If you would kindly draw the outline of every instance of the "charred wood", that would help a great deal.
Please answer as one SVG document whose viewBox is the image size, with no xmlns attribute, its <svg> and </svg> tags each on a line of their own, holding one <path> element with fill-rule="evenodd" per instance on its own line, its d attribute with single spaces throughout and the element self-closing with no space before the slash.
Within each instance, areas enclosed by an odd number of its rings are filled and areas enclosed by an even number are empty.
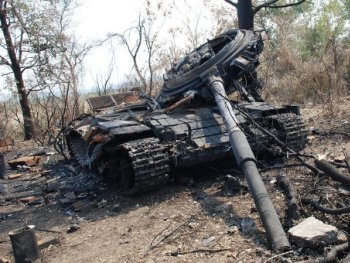
<svg viewBox="0 0 350 263">
<path fill-rule="evenodd" d="M 278 176 L 277 179 L 278 186 L 283 189 L 287 197 L 288 201 L 288 214 L 293 220 L 297 220 L 300 219 L 299 207 L 298 203 L 299 203 L 297 196 L 297 192 L 294 186 L 290 180 L 285 176 Z"/>
<path fill-rule="evenodd" d="M 306 198 L 302 198 L 301 201 L 303 204 L 310 205 L 315 209 L 322 212 L 335 215 L 338 215 L 346 213 L 350 213 L 350 206 L 341 208 L 335 209 L 328 208 L 322 205 L 317 202 Z"/>
<path fill-rule="evenodd" d="M 333 179 L 344 184 L 348 186 L 350 186 L 350 177 L 342 174 L 333 166 L 330 163 L 323 159 L 315 159 L 315 164 L 317 167 L 319 169 L 329 176 Z"/>
<path fill-rule="evenodd" d="M 346 252 L 346 249 L 347 251 L 349 247 L 349 243 L 347 242 L 342 244 L 341 244 L 334 247 L 330 250 L 324 258 L 316 259 L 315 262 L 320 263 L 326 263 L 337 262 L 337 258 L 341 255 L 339 254 Z M 341 261 L 344 262 L 348 262 L 346 261 Z"/>
<path fill-rule="evenodd" d="M 7 175 L 6 166 L 5 160 L 4 156 L 2 152 L 0 152 L 0 179 L 5 179 Z"/>
</svg>

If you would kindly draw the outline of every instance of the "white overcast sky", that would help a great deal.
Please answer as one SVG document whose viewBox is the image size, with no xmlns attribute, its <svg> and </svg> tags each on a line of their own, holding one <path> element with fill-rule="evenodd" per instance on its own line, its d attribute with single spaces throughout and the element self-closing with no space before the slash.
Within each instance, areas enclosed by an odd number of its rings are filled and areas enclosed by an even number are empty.
<svg viewBox="0 0 350 263">
<path fill-rule="evenodd" d="M 78 24 L 77 29 L 77 33 L 84 37 L 90 37 L 92 38 L 105 36 L 107 32 L 118 32 L 127 29 L 133 21 L 137 19 L 138 7 L 144 1 L 140 0 L 117 1 L 115 0 L 103 0 L 99 1 L 93 0 L 84 0 L 76 12 L 75 18 Z"/>
<path fill-rule="evenodd" d="M 90 41 L 105 38 L 109 32 L 122 32 L 130 27 L 132 23 L 136 20 L 139 8 L 138 6 L 144 1 L 140 0 L 130 0 L 126 1 L 106 0 L 97 1 L 95 0 L 83 0 L 81 6 L 76 11 L 74 18 L 76 24 L 75 31 L 76 35 L 83 41 Z M 90 88 L 92 86 L 97 75 L 103 75 L 109 66 L 111 54 L 107 45 L 103 47 L 95 49 L 85 60 L 85 76 L 83 84 L 86 88 Z M 130 70 L 131 65 L 125 52 L 117 52 L 118 59 L 119 63 L 115 67 L 112 82 L 117 83 L 127 70 Z M 120 65 L 124 60 L 127 65 L 127 69 L 121 65 Z"/>
<path fill-rule="evenodd" d="M 138 15 L 142 7 L 145 0 L 130 0 L 126 1 L 108 0 L 95 1 L 93 0 L 84 0 L 74 16 L 77 26 L 75 30 L 80 39 L 84 40 L 103 39 L 110 32 L 117 33 L 122 33 L 129 28 L 137 21 Z M 108 50 L 109 46 L 105 46 L 94 51 L 85 61 L 85 77 L 83 82 L 85 87 L 89 88 L 95 84 L 93 78 L 104 73 L 109 66 L 111 54 Z M 125 74 L 129 73 L 132 66 L 130 57 L 123 47 L 115 47 L 116 67 L 113 73 L 112 81 L 115 85 L 122 81 Z M 205 7 L 201 0 L 193 0 L 189 1 L 181 0 L 176 0 L 177 8 L 172 11 L 183 13 L 187 16 L 194 16 L 193 14 L 202 10 L 209 11 L 209 8 Z M 164 1 L 168 5 L 172 4 L 172 1 Z M 188 11 L 188 5 L 194 6 Z M 150 0 L 152 4 L 157 1 Z M 171 23 L 180 24 L 179 21 Z M 187 6 L 183 6 L 186 1 Z M 176 15 L 172 17 L 176 19 Z"/>
</svg>

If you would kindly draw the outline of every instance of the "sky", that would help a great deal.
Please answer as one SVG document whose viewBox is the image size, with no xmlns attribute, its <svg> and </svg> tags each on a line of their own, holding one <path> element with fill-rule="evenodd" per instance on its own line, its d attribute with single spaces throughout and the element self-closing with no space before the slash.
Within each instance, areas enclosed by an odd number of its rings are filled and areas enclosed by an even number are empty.
<svg viewBox="0 0 350 263">
<path fill-rule="evenodd" d="M 137 18 L 146 0 L 130 0 L 126 1 L 108 0 L 94 1 L 96 0 L 80 0 L 81 4 L 75 11 L 73 17 L 72 29 L 75 35 L 82 43 L 97 40 L 105 39 L 108 33 L 122 33 L 136 23 Z M 92 90 L 96 84 L 96 77 L 105 78 L 111 61 L 112 52 L 111 51 L 111 45 L 105 45 L 102 47 L 93 49 L 84 60 L 84 75 L 81 82 L 82 89 Z M 195 13 L 204 10 L 210 10 L 205 6 L 201 0 L 174 0 L 176 4 L 175 9 L 172 0 L 165 0 L 166 8 L 172 8 L 173 16 L 172 14 L 173 21 L 169 21 L 174 25 L 183 25 L 183 21 L 180 21 L 181 16 L 195 17 Z M 111 81 L 116 86 L 122 83 L 126 74 L 130 73 L 132 66 L 131 58 L 124 46 L 118 46 L 114 45 L 113 49 L 115 53 L 115 65 Z M 149 0 L 154 5 L 157 1 L 155 0 Z M 192 28 L 195 23 L 190 22 Z M 181 43 L 181 39 L 176 40 Z"/>
<path fill-rule="evenodd" d="M 74 18 L 76 26 L 74 29 L 76 36 L 83 41 L 92 41 L 98 39 L 104 39 L 108 33 L 123 32 L 134 22 L 137 17 L 138 11 L 138 7 L 143 0 L 128 0 L 126 4 L 124 1 L 108 0 L 99 1 L 89 0 L 84 0 L 81 5 L 76 11 Z M 83 83 L 83 86 L 89 88 L 94 85 L 96 77 L 106 75 L 106 71 L 110 63 L 111 54 L 110 47 L 106 45 L 100 48 L 96 48 L 85 58 L 85 75 Z M 118 83 L 125 73 L 130 70 L 131 64 L 130 59 L 125 52 L 122 52 L 122 46 L 116 52 L 118 57 L 115 69 L 113 72 L 112 82 Z"/>
<path fill-rule="evenodd" d="M 129 1 L 103 0 L 98 2 L 91 0 L 84 0 L 74 16 L 76 25 L 75 34 L 81 39 L 87 41 L 95 39 L 104 39 L 108 33 L 122 33 L 129 28 L 136 22 L 138 15 L 145 0 L 127 0 Z M 106 45 L 101 48 L 95 49 L 85 60 L 85 74 L 83 86 L 88 89 L 96 83 L 96 76 L 105 76 L 110 62 L 111 54 L 110 46 Z M 112 78 L 112 82 L 117 85 L 122 82 L 125 74 L 129 73 L 132 66 L 130 55 L 126 51 L 125 47 L 121 46 L 114 46 L 116 60 Z M 176 0 L 177 8 L 172 8 L 173 16 L 173 21 L 167 23 L 180 24 L 178 20 L 181 16 L 181 12 L 187 12 L 185 16 L 194 17 L 194 13 L 204 9 L 210 10 L 204 6 L 202 0 L 183 1 L 185 0 Z M 185 2 L 194 7 L 192 9 L 193 14 L 188 12 L 188 6 L 184 6 Z M 165 2 L 168 8 L 172 7 L 170 0 Z M 151 0 L 152 4 L 157 1 Z M 176 12 L 180 13 L 178 16 Z"/>
</svg>

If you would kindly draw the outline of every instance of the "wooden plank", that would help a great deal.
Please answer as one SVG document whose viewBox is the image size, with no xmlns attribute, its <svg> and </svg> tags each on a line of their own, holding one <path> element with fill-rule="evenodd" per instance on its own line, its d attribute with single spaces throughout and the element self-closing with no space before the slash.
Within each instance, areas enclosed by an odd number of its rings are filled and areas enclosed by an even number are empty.
<svg viewBox="0 0 350 263">
<path fill-rule="evenodd" d="M 28 157 L 23 157 L 9 161 L 8 160 L 8 165 L 12 168 L 16 168 L 18 164 L 19 165 L 26 165 L 30 167 L 33 166 L 38 165 L 41 160 L 41 156 L 26 156 Z"/>
<path fill-rule="evenodd" d="M 20 174 L 16 173 L 18 174 L 10 174 L 8 175 L 8 179 L 15 179 L 19 178 L 24 174 Z"/>
<path fill-rule="evenodd" d="M 26 196 L 28 197 L 23 197 L 18 200 L 22 203 L 28 204 L 33 202 L 34 200 L 35 202 L 36 197 L 34 196 Z"/>
</svg>

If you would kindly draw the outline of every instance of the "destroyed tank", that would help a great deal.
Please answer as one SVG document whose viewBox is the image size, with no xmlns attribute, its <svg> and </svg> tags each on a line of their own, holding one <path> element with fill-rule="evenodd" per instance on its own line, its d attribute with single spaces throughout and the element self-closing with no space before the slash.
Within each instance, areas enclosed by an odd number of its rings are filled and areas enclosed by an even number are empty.
<svg viewBox="0 0 350 263">
<path fill-rule="evenodd" d="M 307 142 L 307 132 L 299 113 L 299 108 L 293 105 L 281 106 L 273 106 L 263 100 L 260 95 L 260 85 L 256 78 L 256 69 L 259 64 L 259 56 L 263 48 L 263 42 L 259 34 L 251 31 L 234 29 L 224 33 L 208 41 L 188 54 L 165 73 L 163 87 L 154 99 L 136 90 L 112 95 L 87 99 L 94 113 L 83 115 L 70 123 L 64 132 L 70 154 L 84 167 L 102 175 L 113 182 L 121 192 L 132 194 L 142 193 L 158 188 L 174 179 L 179 171 L 204 164 L 215 163 L 232 157 L 229 134 L 225 125 L 225 121 L 214 99 L 213 91 L 209 88 L 213 80 L 221 83 L 230 99 L 235 115 L 234 121 L 244 133 L 254 154 L 257 159 L 284 155 L 286 147 L 296 152 L 304 148 Z"/>
</svg>

